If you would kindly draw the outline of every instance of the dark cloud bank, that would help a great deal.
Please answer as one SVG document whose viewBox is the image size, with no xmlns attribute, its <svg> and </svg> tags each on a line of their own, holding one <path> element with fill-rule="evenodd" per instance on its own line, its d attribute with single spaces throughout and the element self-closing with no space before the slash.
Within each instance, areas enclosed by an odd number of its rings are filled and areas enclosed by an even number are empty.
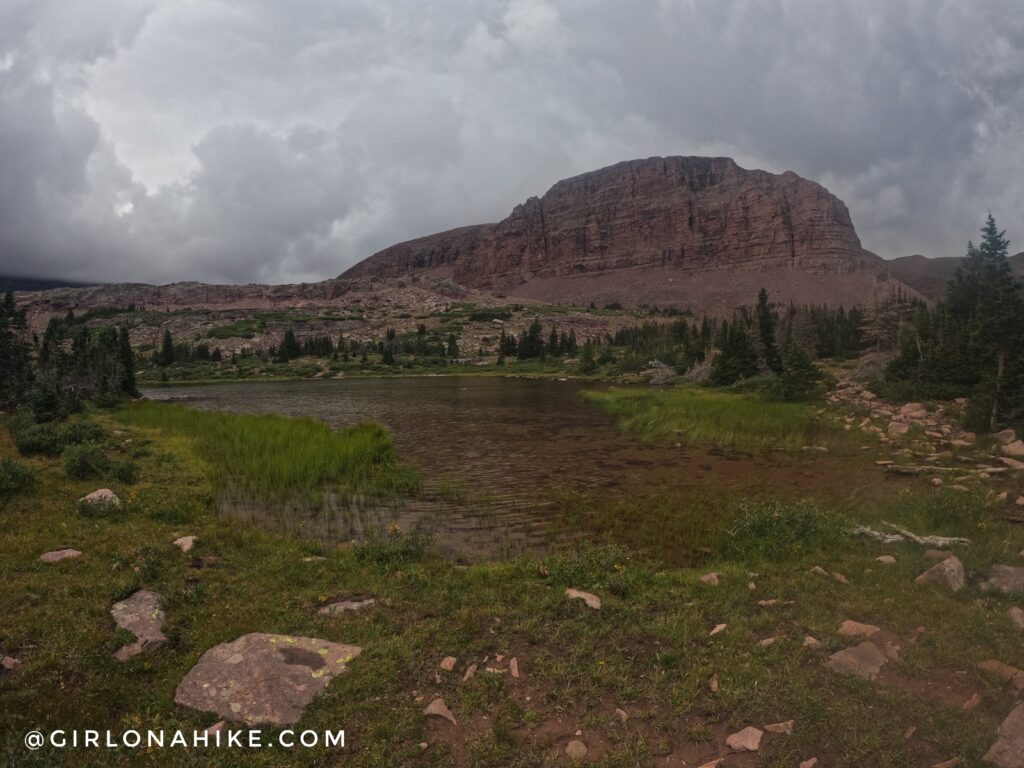
<svg viewBox="0 0 1024 768">
<path fill-rule="evenodd" d="M 672 154 L 730 155 L 746 167 L 796 171 L 827 186 L 848 203 L 865 246 L 883 255 L 957 255 L 990 208 L 1021 247 L 1024 243 L 1024 20 L 1019 0 L 666 0 L 632 3 L 615 0 L 399 0 L 388 2 L 333 0 L 0 0 L 0 273 L 115 281 L 286 282 L 327 278 L 389 243 L 446 228 L 502 218 L 516 203 L 567 176 L 630 158 Z"/>
</svg>

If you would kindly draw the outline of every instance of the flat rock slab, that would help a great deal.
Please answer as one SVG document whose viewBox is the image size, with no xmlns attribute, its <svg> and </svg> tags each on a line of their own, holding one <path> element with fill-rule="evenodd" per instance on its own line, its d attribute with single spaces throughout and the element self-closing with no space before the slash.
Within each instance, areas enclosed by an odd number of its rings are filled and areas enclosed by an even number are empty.
<svg viewBox="0 0 1024 768">
<path fill-rule="evenodd" d="M 64 549 L 49 551 L 40 556 L 40 561 L 48 563 L 52 563 L 71 558 L 75 558 L 81 556 L 81 551 L 75 549 L 67 548 Z"/>
<path fill-rule="evenodd" d="M 139 590 L 128 598 L 113 605 L 110 612 L 118 626 L 133 633 L 136 637 L 136 641 L 119 649 L 115 654 L 116 659 L 123 661 L 144 651 L 150 650 L 164 643 L 167 639 L 162 632 L 162 627 L 165 620 L 165 613 L 160 607 L 160 596 L 156 593 L 146 590 Z"/>
<path fill-rule="evenodd" d="M 1024 567 L 1018 567 L 1006 565 L 996 565 L 991 568 L 988 580 L 981 584 L 982 590 L 993 590 L 1005 593 L 1011 593 L 1024 592 Z"/>
<path fill-rule="evenodd" d="M 856 646 L 840 651 L 831 655 L 826 663 L 829 668 L 837 672 L 857 676 L 870 681 L 875 679 L 883 667 L 889 660 L 875 644 L 869 641 L 865 641 Z"/>
<path fill-rule="evenodd" d="M 754 727 L 746 727 L 740 731 L 729 736 L 726 740 L 726 746 L 733 751 L 742 752 L 754 752 L 759 750 L 761 741 L 763 736 L 763 731 Z"/>
<path fill-rule="evenodd" d="M 340 600 L 325 605 L 318 610 L 319 613 L 325 615 L 335 615 L 362 610 L 371 606 L 376 602 L 374 598 L 356 598 L 354 599 Z"/>
<path fill-rule="evenodd" d="M 996 741 L 982 759 L 1001 768 L 1024 768 L 1024 703 L 1017 705 L 999 727 Z"/>
<path fill-rule="evenodd" d="M 298 721 L 307 705 L 324 689 L 335 676 L 345 671 L 347 663 L 362 653 L 360 647 L 311 638 L 261 633 L 251 633 L 209 649 L 179 684 L 175 693 L 175 703 L 198 710 L 212 712 L 228 720 L 249 725 L 292 725 Z"/>
<path fill-rule="evenodd" d="M 918 576 L 914 582 L 918 584 L 932 584 L 946 587 L 953 591 L 960 591 L 966 584 L 966 575 L 961 561 L 956 556 L 951 556 L 933 566 Z"/>
<path fill-rule="evenodd" d="M 583 601 L 586 605 L 592 609 L 597 610 L 601 609 L 601 600 L 596 595 L 572 588 L 568 588 L 564 591 L 567 599 L 578 599 Z"/>
</svg>

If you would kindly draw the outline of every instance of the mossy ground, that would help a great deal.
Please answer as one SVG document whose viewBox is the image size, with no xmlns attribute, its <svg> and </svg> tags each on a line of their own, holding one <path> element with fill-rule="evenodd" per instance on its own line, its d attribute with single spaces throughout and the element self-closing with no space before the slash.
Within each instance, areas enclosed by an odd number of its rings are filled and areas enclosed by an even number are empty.
<svg viewBox="0 0 1024 768">
<path fill-rule="evenodd" d="M 913 584 L 913 578 L 931 564 L 915 544 L 885 546 L 846 535 L 848 521 L 816 506 L 753 502 L 735 511 L 695 568 L 672 567 L 624 549 L 583 546 L 544 557 L 459 566 L 388 537 L 368 549 L 330 548 L 227 521 L 216 514 L 216 473 L 193 436 L 128 424 L 116 413 L 98 416 L 113 452 L 130 450 L 138 467 L 136 484 L 111 486 L 126 502 L 123 512 L 84 517 L 74 503 L 98 484 L 68 478 L 59 459 L 33 458 L 36 482 L 0 511 L 0 650 L 23 662 L 13 674 L 0 674 L 0 765 L 424 765 L 528 766 L 566 763 L 563 746 L 580 729 L 598 766 L 698 765 L 720 753 L 724 736 L 743 727 L 795 719 L 793 735 L 768 735 L 760 754 L 730 758 L 726 765 L 790 766 L 816 755 L 824 766 L 928 766 L 954 756 L 975 767 L 1013 703 L 1012 690 L 977 670 L 976 663 L 990 657 L 1024 668 L 1022 638 L 1004 614 L 1012 601 L 970 588 L 959 594 Z M 347 746 L 339 750 L 74 750 L 27 752 L 21 741 L 33 728 L 204 728 L 217 718 L 173 705 L 174 688 L 205 649 L 253 631 L 299 634 L 361 645 L 364 653 L 306 710 L 300 728 L 346 728 Z M 972 545 L 956 548 L 973 583 L 995 562 L 1017 563 L 1024 533 L 1004 522 L 983 496 L 921 489 L 857 511 L 857 522 L 890 521 L 919 532 L 968 536 Z M 903 649 L 893 676 L 878 684 L 839 676 L 822 664 L 830 652 L 854 643 L 835 632 L 844 618 L 880 625 L 900 639 Z M 167 645 L 121 664 L 111 656 L 124 640 L 109 615 L 110 605 L 143 586 L 161 593 L 167 615 Z M 497 654 L 517 657 L 522 678 L 484 672 L 461 684 L 464 665 Z M 378 604 L 359 613 L 325 618 L 316 609 L 334 596 L 373 595 Z M 435 695 L 443 695 L 460 726 L 426 720 L 421 711 Z M 596 612 L 562 595 L 570 585 L 600 595 L 604 607 Z M 39 563 L 40 553 L 64 546 L 81 549 L 82 557 L 53 564 Z M 183 533 L 199 537 L 188 556 L 171 544 Z M 814 564 L 845 575 L 849 584 L 809 573 Z M 717 588 L 700 582 L 699 576 L 714 569 L 723 575 Z M 459 658 L 455 673 L 436 672 L 447 654 Z M 0 431 L 0 456 L 17 455 L 5 432 Z M 882 566 L 873 559 L 884 551 L 897 556 L 896 566 Z M 973 691 L 982 703 L 968 712 L 960 704 Z M 822 640 L 821 650 L 802 647 L 807 634 Z M 635 526 L 648 525 L 641 507 L 632 511 Z M 721 622 L 729 628 L 712 638 L 708 631 Z M 614 709 L 630 713 L 623 724 Z M 780 636 L 767 648 L 759 640 Z"/>
</svg>

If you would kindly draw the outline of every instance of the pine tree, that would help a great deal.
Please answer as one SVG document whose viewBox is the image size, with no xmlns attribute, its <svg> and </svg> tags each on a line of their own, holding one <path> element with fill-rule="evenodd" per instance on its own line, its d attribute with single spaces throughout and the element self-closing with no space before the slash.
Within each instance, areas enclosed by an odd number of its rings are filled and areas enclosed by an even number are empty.
<svg viewBox="0 0 1024 768">
<path fill-rule="evenodd" d="M 172 338 L 169 329 L 165 329 L 160 350 L 157 357 L 157 364 L 164 367 L 171 365 L 175 362 L 175 350 Z"/>
<path fill-rule="evenodd" d="M 815 394 L 822 379 L 822 373 L 814 364 L 806 351 L 794 342 L 790 341 L 784 347 L 781 354 L 783 369 L 779 378 L 779 390 L 781 398 L 788 401 L 801 401 L 809 399 Z"/>
<path fill-rule="evenodd" d="M 759 355 L 765 367 L 772 372 L 778 374 L 783 371 L 783 363 L 777 344 L 776 333 L 777 317 L 775 312 L 769 304 L 767 291 L 762 287 L 759 292 L 756 312 L 759 348 Z"/>
<path fill-rule="evenodd" d="M 122 326 L 119 331 L 118 338 L 118 355 L 119 375 L 118 388 L 121 394 L 133 397 L 139 396 L 136 384 L 134 354 L 131 347 L 129 332 L 127 326 Z"/>
<path fill-rule="evenodd" d="M 449 333 L 447 341 L 447 348 L 446 353 L 448 358 L 453 359 L 457 359 L 459 356 L 459 347 L 457 339 L 454 333 Z"/>
</svg>

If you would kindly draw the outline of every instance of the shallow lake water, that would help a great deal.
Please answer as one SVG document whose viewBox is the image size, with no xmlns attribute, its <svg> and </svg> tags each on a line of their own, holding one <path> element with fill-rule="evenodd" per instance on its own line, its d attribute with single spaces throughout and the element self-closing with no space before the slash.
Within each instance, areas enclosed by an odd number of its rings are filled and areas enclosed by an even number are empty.
<svg viewBox="0 0 1024 768">
<path fill-rule="evenodd" d="M 338 428 L 364 421 L 379 421 L 391 430 L 399 460 L 411 464 L 424 475 L 423 497 L 372 510 L 335 509 L 310 515 L 293 514 L 289 520 L 268 520 L 259 510 L 238 502 L 225 507 L 227 513 L 330 541 L 347 541 L 359 536 L 365 525 L 393 522 L 431 534 L 437 547 L 450 556 L 475 559 L 543 549 L 554 539 L 569 539 L 581 533 L 561 521 L 557 512 L 563 499 L 617 501 L 672 495 L 677 498 L 728 499 L 739 495 L 824 496 L 845 506 L 863 501 L 879 485 L 877 473 L 821 454 L 737 454 L 709 448 L 643 444 L 618 432 L 612 420 L 578 396 L 584 386 L 576 382 L 488 377 L 421 377 L 405 378 L 240 383 L 150 388 L 144 394 L 153 400 L 173 400 L 201 409 L 308 416 Z"/>
</svg>

